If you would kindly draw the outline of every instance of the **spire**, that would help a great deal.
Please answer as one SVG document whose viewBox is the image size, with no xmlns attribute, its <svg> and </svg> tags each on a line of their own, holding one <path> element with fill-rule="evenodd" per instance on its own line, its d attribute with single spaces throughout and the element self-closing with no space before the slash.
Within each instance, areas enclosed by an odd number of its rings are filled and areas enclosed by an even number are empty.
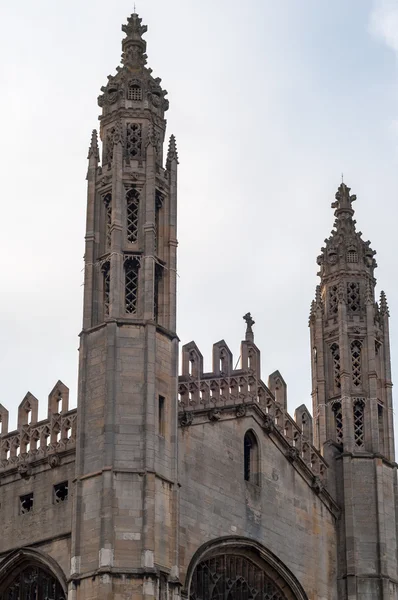
<svg viewBox="0 0 398 600">
<path fill-rule="evenodd" d="M 175 136 L 172 134 L 170 137 L 167 156 L 166 164 L 166 168 L 169 170 L 172 161 L 174 160 L 177 164 L 179 163 Z"/>
<path fill-rule="evenodd" d="M 99 156 L 98 139 L 97 131 L 98 130 L 94 129 L 91 136 L 91 140 L 88 152 L 88 159 L 93 158 L 97 161 L 99 160 Z"/>
<path fill-rule="evenodd" d="M 385 293 L 384 291 L 381 291 L 380 296 L 380 300 L 379 304 L 380 308 L 380 314 L 389 316 L 389 309 Z"/>
<path fill-rule="evenodd" d="M 122 25 L 122 30 L 126 35 L 122 42 L 122 63 L 125 65 L 133 68 L 142 67 L 146 64 L 147 60 L 146 49 L 146 41 L 142 38 L 143 34 L 147 32 L 147 26 L 142 24 L 142 20 L 135 11 L 127 20 L 127 24 Z"/>
<path fill-rule="evenodd" d="M 247 341 L 254 342 L 254 336 L 253 332 L 252 327 L 255 323 L 255 322 L 251 316 L 251 315 L 250 311 L 243 316 L 243 318 L 245 321 L 247 326 L 246 330 L 245 339 Z"/>
</svg>

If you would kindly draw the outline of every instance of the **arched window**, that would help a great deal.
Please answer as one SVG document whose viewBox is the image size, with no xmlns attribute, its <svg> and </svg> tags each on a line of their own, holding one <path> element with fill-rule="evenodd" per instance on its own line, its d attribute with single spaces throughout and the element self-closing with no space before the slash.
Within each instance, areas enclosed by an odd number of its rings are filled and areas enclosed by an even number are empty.
<svg viewBox="0 0 398 600">
<path fill-rule="evenodd" d="M 37 600 L 41 599 L 62 600 L 66 600 L 66 596 L 60 583 L 49 571 L 37 566 L 25 566 L 7 585 L 4 591 L 0 592 L 0 600 Z"/>
<path fill-rule="evenodd" d="M 352 377 L 354 386 L 359 387 L 361 386 L 362 373 L 361 372 L 361 352 L 362 346 L 360 340 L 354 340 L 351 344 L 352 369 Z"/>
<path fill-rule="evenodd" d="M 283 585 L 283 589 L 279 587 L 278 583 L 256 563 L 245 556 L 230 554 L 217 555 L 202 562 L 197 566 L 193 574 L 190 589 L 190 600 L 254 600 L 289 600 L 293 598 L 283 581 L 278 582 Z"/>
<path fill-rule="evenodd" d="M 259 486 L 259 452 L 258 443 L 255 434 L 251 431 L 247 431 L 244 437 L 244 480 Z"/>
<path fill-rule="evenodd" d="M 333 413 L 334 411 L 335 421 L 335 427 L 336 441 L 339 445 L 343 443 L 343 424 L 342 411 L 342 407 L 340 402 L 335 402 L 332 407 Z"/>
<path fill-rule="evenodd" d="M 139 195 L 136 189 L 132 189 L 127 192 L 126 196 L 127 210 L 127 236 L 128 242 L 133 243 L 137 242 L 138 232 L 138 224 L 139 202 Z"/>
<path fill-rule="evenodd" d="M 340 352 L 338 343 L 333 343 L 330 348 L 332 356 L 333 364 L 333 371 L 334 389 L 340 389 L 341 385 L 340 374 L 341 369 L 340 362 Z"/>
<path fill-rule="evenodd" d="M 133 314 L 137 312 L 138 298 L 138 276 L 139 262 L 137 258 L 133 256 L 126 259 L 125 264 L 125 311 L 129 314 Z"/>
</svg>

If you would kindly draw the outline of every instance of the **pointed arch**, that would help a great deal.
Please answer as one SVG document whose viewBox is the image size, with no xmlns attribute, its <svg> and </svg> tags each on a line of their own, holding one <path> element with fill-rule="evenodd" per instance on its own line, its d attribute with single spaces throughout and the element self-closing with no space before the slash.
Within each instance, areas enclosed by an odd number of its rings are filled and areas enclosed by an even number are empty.
<svg viewBox="0 0 398 600">
<path fill-rule="evenodd" d="M 255 485 L 260 485 L 260 457 L 259 444 L 256 435 L 252 429 L 250 429 L 245 433 L 244 440 L 244 480 Z"/>
<path fill-rule="evenodd" d="M 37 593 L 37 587 L 33 589 L 34 585 L 41 585 L 43 590 L 51 587 L 54 596 L 54 600 L 66 600 L 67 596 L 67 586 L 65 574 L 56 561 L 48 555 L 42 552 L 32 548 L 23 548 L 10 553 L 0 564 L 0 600 L 8 600 L 15 597 L 12 594 L 12 587 L 20 581 L 28 582 L 31 586 L 32 596 L 27 595 L 23 598 L 27 600 L 35 598 Z M 20 598 L 19 594 L 14 598 Z"/>
<path fill-rule="evenodd" d="M 234 594 L 234 587 L 243 592 L 247 588 L 246 583 L 256 593 L 255 597 L 259 600 L 264 600 L 271 597 L 275 600 L 309 600 L 300 583 L 291 571 L 269 550 L 257 541 L 239 536 L 217 538 L 202 545 L 193 556 L 188 568 L 182 595 L 193 600 L 217 600 L 221 598 L 230 600 L 252 598 L 253 596 Z"/>
</svg>

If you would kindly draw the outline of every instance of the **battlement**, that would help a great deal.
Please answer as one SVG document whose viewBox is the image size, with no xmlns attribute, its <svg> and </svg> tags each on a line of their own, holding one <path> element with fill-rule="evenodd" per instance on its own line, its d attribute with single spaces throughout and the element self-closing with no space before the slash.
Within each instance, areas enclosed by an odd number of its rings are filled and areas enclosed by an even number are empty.
<svg viewBox="0 0 398 600">
<path fill-rule="evenodd" d="M 262 414 L 263 428 L 267 433 L 273 432 L 284 439 L 289 456 L 303 461 L 315 476 L 325 479 L 327 464 L 312 443 L 312 417 L 305 405 L 296 408 L 294 420 L 287 411 L 287 384 L 278 370 L 268 376 L 268 386 L 261 380 L 260 361 L 260 351 L 251 339 L 241 342 L 240 365 L 238 369 L 233 369 L 233 356 L 224 339 L 213 345 L 213 371 L 203 372 L 203 356 L 194 341 L 182 346 L 182 373 L 180 377 L 178 390 L 179 398 L 180 425 L 184 427 L 193 424 L 195 414 L 206 413 L 209 420 L 220 420 L 223 412 L 234 408 L 236 416 L 244 416 L 247 406 L 253 406 Z"/>
<path fill-rule="evenodd" d="M 69 389 L 59 380 L 50 393 L 48 399 L 48 418 L 38 422 L 38 400 L 28 391 L 18 408 L 17 430 L 8 432 L 9 418 L 9 412 L 0 404 L 0 476 L 6 470 L 19 467 L 24 464 L 31 463 L 44 459 L 50 460 L 52 456 L 75 449 L 76 433 L 76 423 L 77 409 L 69 410 Z"/>
</svg>

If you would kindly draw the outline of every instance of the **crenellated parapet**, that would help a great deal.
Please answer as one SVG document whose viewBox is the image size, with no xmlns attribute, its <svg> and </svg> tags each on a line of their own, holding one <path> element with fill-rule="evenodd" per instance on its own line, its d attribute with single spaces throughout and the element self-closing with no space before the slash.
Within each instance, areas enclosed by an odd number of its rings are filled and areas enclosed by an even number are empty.
<svg viewBox="0 0 398 600">
<path fill-rule="evenodd" d="M 14 468 L 23 472 L 24 468 L 40 461 L 49 461 L 51 466 L 57 466 L 61 454 L 68 454 L 75 451 L 77 411 L 76 409 L 69 410 L 69 389 L 59 380 L 50 393 L 48 399 L 48 418 L 38 422 L 38 412 L 39 404 L 37 399 L 29 391 L 18 407 L 18 415 L 17 430 L 8 432 L 9 418 L 8 411 L 0 404 L 0 477 Z"/>
<path fill-rule="evenodd" d="M 182 373 L 179 379 L 179 421 L 181 427 L 207 422 L 221 421 L 223 418 L 244 417 L 251 409 L 259 416 L 264 432 L 275 437 L 289 460 L 304 464 L 314 477 L 318 477 L 323 482 L 326 476 L 327 464 L 312 443 L 312 416 L 303 404 L 296 411 L 296 421 L 287 411 L 287 384 L 278 370 L 269 376 L 267 385 L 261 380 L 260 363 L 260 352 L 252 339 L 252 335 L 247 335 L 245 340 L 241 342 L 239 368 L 234 368 L 233 354 L 223 339 L 213 345 L 212 359 L 212 372 L 203 372 L 203 356 L 195 342 L 190 342 L 182 347 Z"/>
</svg>

